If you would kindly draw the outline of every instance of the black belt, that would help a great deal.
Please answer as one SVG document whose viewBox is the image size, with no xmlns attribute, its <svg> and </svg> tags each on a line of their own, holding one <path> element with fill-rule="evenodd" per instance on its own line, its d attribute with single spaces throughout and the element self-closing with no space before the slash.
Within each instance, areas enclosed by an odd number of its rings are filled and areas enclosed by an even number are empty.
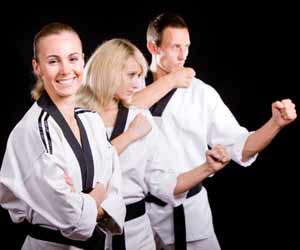
<svg viewBox="0 0 300 250">
<path fill-rule="evenodd" d="M 178 206 L 173 208 L 174 229 L 175 249 L 176 250 L 186 250 L 186 232 L 185 219 L 184 208 L 182 204 Z M 154 203 L 155 204 L 163 207 L 167 205 L 167 203 L 163 201 L 151 194 L 148 194 L 146 198 L 146 202 Z M 187 194 L 187 198 L 189 198 L 195 195 L 200 192 L 202 188 L 202 184 L 199 184 L 190 189 Z"/>
<path fill-rule="evenodd" d="M 145 199 L 143 199 L 139 201 L 128 205 L 126 205 L 126 211 L 125 222 L 139 217 L 145 214 L 146 211 L 145 206 Z M 115 250 L 126 250 L 125 241 L 125 229 L 124 227 L 123 232 L 121 235 L 116 235 L 112 237 L 112 249 Z"/>
<path fill-rule="evenodd" d="M 96 226 L 93 232 L 93 234 L 88 240 L 84 241 L 74 240 L 67 238 L 66 237 L 62 235 L 60 231 L 43 227 L 42 227 L 38 225 L 34 225 L 27 222 L 23 222 L 29 235 L 33 238 L 40 240 L 58 243 L 61 244 L 74 246 L 80 248 L 87 250 L 104 250 L 105 246 L 105 241 L 106 235 L 101 230 L 98 225 Z"/>
</svg>

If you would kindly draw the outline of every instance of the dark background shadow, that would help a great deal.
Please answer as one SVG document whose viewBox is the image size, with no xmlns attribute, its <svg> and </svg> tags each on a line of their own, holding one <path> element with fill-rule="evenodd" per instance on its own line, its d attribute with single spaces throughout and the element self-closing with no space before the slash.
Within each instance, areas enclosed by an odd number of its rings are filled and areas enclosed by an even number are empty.
<svg viewBox="0 0 300 250">
<path fill-rule="evenodd" d="M 14 8 L 7 9 L 9 17 L 2 17 L 3 28 L 1 37 L 2 47 L 2 78 L 1 102 L 2 112 L 0 140 L 0 153 L 2 159 L 9 133 L 31 105 L 30 90 L 34 83 L 31 71 L 32 43 L 34 34 L 45 24 L 52 21 L 66 22 L 75 28 L 81 36 L 87 59 L 99 43 L 107 39 L 118 37 L 128 38 L 138 46 L 149 60 L 150 58 L 145 46 L 145 35 L 147 24 L 152 17 L 163 11 L 175 11 L 184 17 L 189 25 L 192 44 L 187 65 L 191 66 L 197 71 L 197 77 L 216 88 L 239 122 L 250 130 L 255 130 L 271 117 L 271 102 L 290 97 L 298 106 L 299 113 L 300 95 L 297 89 L 296 66 L 299 41 L 296 37 L 298 18 L 294 6 L 267 6 L 255 5 L 230 7 L 229 5 L 209 7 L 200 4 L 196 7 L 185 3 L 169 5 L 143 6 L 129 5 L 110 8 L 89 7 L 79 8 L 28 8 L 16 13 Z M 298 188 L 298 163 L 299 119 L 292 124 L 283 130 L 268 148 L 260 154 L 256 162 L 250 168 L 243 168 L 232 162 L 227 167 L 212 178 L 206 180 L 204 184 L 207 187 L 214 218 L 215 229 L 223 250 L 241 249 L 291 249 L 297 242 L 296 230 L 299 219 L 298 213 L 299 207 L 296 203 Z M 25 236 L 23 230 L 9 221 L 6 211 L 0 209 L 1 249 L 8 245 L 7 249 L 19 249 Z M 12 236 L 14 240 L 5 240 Z"/>
</svg>

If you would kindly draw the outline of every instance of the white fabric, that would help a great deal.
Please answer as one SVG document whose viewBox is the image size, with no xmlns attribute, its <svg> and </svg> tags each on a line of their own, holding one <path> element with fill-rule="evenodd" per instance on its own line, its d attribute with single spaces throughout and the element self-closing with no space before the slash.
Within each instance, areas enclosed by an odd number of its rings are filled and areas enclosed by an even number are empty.
<svg viewBox="0 0 300 250">
<path fill-rule="evenodd" d="M 162 155 L 166 155 L 168 150 L 160 132 L 155 123 L 149 111 L 140 109 L 134 107 L 130 107 L 126 124 L 125 131 L 127 130 L 129 125 L 138 113 L 142 113 L 152 125 L 151 132 L 144 137 L 134 142 L 127 147 L 120 156 L 120 165 L 122 172 L 123 182 L 123 186 L 122 190 L 124 199 L 126 204 L 131 204 L 145 198 L 145 196 L 148 192 L 169 203 L 175 205 L 180 205 L 185 198 L 185 193 L 175 197 L 173 193 L 177 182 L 177 173 L 170 162 L 171 161 Z M 132 250 L 151 250 L 155 249 L 151 226 L 147 215 L 141 217 L 125 222 L 126 248 Z M 112 130 L 108 127 L 107 132 L 110 138 Z"/>
<path fill-rule="evenodd" d="M 129 221 L 126 221 L 125 224 L 124 228 L 125 234 L 125 241 L 126 249 L 131 250 L 155 250 L 155 243 L 153 234 L 150 221 L 148 216 L 149 215 L 145 214 L 144 215 Z"/>
<path fill-rule="evenodd" d="M 42 110 L 35 102 L 30 109 L 12 131 L 7 142 L 7 146 L 0 173 L 0 203 L 2 207 L 8 210 L 12 220 L 17 223 L 27 219 L 30 223 L 37 224 L 54 229 L 60 230 L 63 235 L 73 240 L 85 240 L 91 236 L 96 224 L 97 209 L 95 201 L 90 195 L 82 193 L 82 183 L 80 167 L 75 155 L 65 138 L 62 130 L 50 115 L 48 119 L 48 125 L 53 151 L 52 155 L 42 142 L 38 120 Z M 107 199 L 103 202 L 102 207 L 111 216 L 117 232 L 121 232 L 123 226 L 125 214 L 125 205 L 120 192 L 121 184 L 121 174 L 116 153 L 107 141 L 103 123 L 96 114 L 89 112 L 79 115 L 87 133 L 93 157 L 94 167 L 94 184 L 101 181 L 107 188 Z M 27 237 L 22 249 L 74 249 L 74 248 L 44 241 L 40 241 Z M 71 177 L 76 192 L 71 192 L 64 179 L 65 173 Z"/>
<path fill-rule="evenodd" d="M 218 240 L 215 233 L 213 232 L 209 237 L 201 240 L 187 242 L 186 246 L 186 250 L 221 250 Z M 176 250 L 174 244 L 166 245 L 164 245 L 160 238 L 156 235 L 156 249 L 159 250 Z"/>
<path fill-rule="evenodd" d="M 240 126 L 230 111 L 221 99 L 217 92 L 210 86 L 195 78 L 189 88 L 181 88 L 176 90 L 164 111 L 161 117 L 155 117 L 155 120 L 167 140 L 168 146 L 167 157 L 173 157 L 176 162 L 177 171 L 184 172 L 202 164 L 205 162 L 205 152 L 208 148 L 208 145 L 222 144 L 227 148 L 233 160 L 239 164 L 244 166 L 248 166 L 255 160 L 256 156 L 252 157 L 248 162 L 241 162 L 241 155 L 244 144 L 250 133 L 245 128 Z M 186 228 L 187 241 L 193 241 L 203 239 L 209 237 L 213 231 L 212 218 L 206 190 L 202 188 L 201 192 L 194 196 L 184 201 Z M 174 244 L 172 206 L 169 205 L 163 208 L 153 204 L 147 206 L 153 228 L 158 234 L 165 244 Z"/>
</svg>

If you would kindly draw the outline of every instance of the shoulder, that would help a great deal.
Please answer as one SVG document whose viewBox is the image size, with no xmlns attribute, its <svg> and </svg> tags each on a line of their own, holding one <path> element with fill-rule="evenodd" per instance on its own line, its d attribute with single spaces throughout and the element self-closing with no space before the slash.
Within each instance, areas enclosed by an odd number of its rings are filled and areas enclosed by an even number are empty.
<svg viewBox="0 0 300 250">
<path fill-rule="evenodd" d="M 86 114 L 97 113 L 95 112 L 85 108 L 80 107 L 76 107 L 75 109 L 75 113 L 78 115 L 83 114 L 88 115 Z"/>
<path fill-rule="evenodd" d="M 41 109 L 35 102 L 13 129 L 10 134 L 8 139 L 7 146 L 8 147 L 14 148 L 15 153 L 18 154 L 18 150 L 25 158 L 24 154 L 26 151 L 26 158 L 35 158 L 49 150 L 49 142 L 51 139 L 51 133 L 53 130 L 53 122 L 51 121 L 51 117 L 47 112 Z"/>
<path fill-rule="evenodd" d="M 80 116 L 80 120 L 82 120 L 90 122 L 96 121 L 97 122 L 101 122 L 102 120 L 100 116 L 97 112 L 89 110 L 84 108 L 78 107 L 75 108 L 75 113 L 79 118 Z"/>
<path fill-rule="evenodd" d="M 44 126 L 48 121 L 50 116 L 47 112 L 42 109 L 41 109 L 35 102 L 13 129 L 12 134 L 18 134 L 22 133 L 23 134 L 23 138 L 25 137 L 29 137 L 33 134 L 38 133 L 40 128 Z"/>
<path fill-rule="evenodd" d="M 208 98 L 213 98 L 215 99 L 220 97 L 220 96 L 216 89 L 211 85 L 197 78 L 194 78 L 191 88 L 192 88 L 192 91 L 198 94 Z"/>
<path fill-rule="evenodd" d="M 211 93 L 217 93 L 216 89 L 211 85 L 197 78 L 194 78 L 193 82 L 192 83 L 192 87 L 193 87 L 197 89 Z"/>
<path fill-rule="evenodd" d="M 79 117 L 83 124 L 83 125 L 88 132 L 89 133 L 96 134 L 94 133 L 101 134 L 105 133 L 105 126 L 103 121 L 101 117 L 97 112 L 82 108 L 76 108 L 75 111 L 76 115 Z"/>
</svg>

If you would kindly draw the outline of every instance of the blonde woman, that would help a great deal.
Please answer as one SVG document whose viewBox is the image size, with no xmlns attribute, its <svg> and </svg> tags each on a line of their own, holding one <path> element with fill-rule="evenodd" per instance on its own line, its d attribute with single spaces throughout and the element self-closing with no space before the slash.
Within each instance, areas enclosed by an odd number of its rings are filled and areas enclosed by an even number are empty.
<svg viewBox="0 0 300 250">
<path fill-rule="evenodd" d="M 150 192 L 164 201 L 175 206 L 179 205 L 185 197 L 187 190 L 196 185 L 209 175 L 221 169 L 228 163 L 229 159 L 227 152 L 219 145 L 207 152 L 207 161 L 196 169 L 179 175 L 174 171 L 172 159 L 165 158 L 167 148 L 163 138 L 155 124 L 149 111 L 130 106 L 131 97 L 139 87 L 147 72 L 147 64 L 145 58 L 136 46 L 124 39 L 113 39 L 103 43 L 92 55 L 86 65 L 84 76 L 84 84 L 78 93 L 78 104 L 91 110 L 97 111 L 104 121 L 108 136 L 119 153 L 123 180 L 122 190 L 127 210 L 123 238 L 118 236 L 113 238 L 113 250 L 125 249 L 132 250 L 155 250 L 155 244 L 149 219 L 145 212 L 145 196 Z M 136 124 L 135 129 L 132 129 L 132 122 Z"/>
</svg>

